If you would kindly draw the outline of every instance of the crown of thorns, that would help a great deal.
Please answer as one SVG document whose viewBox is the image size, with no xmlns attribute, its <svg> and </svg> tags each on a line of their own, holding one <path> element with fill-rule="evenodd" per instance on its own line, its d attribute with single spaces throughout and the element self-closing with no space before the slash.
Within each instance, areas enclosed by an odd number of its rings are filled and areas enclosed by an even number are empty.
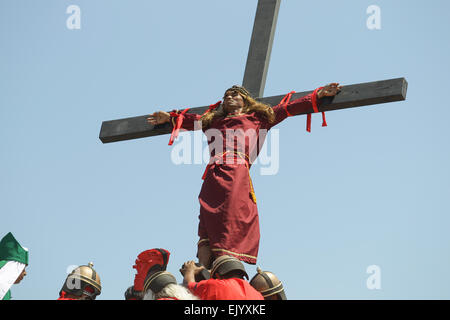
<svg viewBox="0 0 450 320">
<path fill-rule="evenodd" d="M 245 96 L 249 96 L 251 97 L 250 93 L 243 87 L 238 85 L 233 85 L 233 86 L 225 91 L 225 93 L 229 91 L 236 91 Z"/>
</svg>

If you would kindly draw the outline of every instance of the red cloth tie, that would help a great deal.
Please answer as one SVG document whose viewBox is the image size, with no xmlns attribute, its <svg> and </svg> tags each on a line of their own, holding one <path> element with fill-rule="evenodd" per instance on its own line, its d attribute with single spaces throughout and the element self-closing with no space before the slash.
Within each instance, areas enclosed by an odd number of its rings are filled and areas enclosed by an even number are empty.
<svg viewBox="0 0 450 320">
<path fill-rule="evenodd" d="M 185 113 L 190 109 L 188 108 L 185 109 L 179 113 L 175 112 L 170 112 L 170 116 L 176 118 L 175 126 L 174 127 L 171 134 L 170 140 L 168 145 L 172 145 L 174 141 L 178 136 L 180 130 L 184 119 L 185 117 Z M 217 103 L 213 104 L 211 104 L 207 110 L 202 114 L 202 116 L 218 107 L 222 102 L 223 101 L 218 101 Z"/>
<path fill-rule="evenodd" d="M 213 104 L 211 104 L 207 110 L 202 114 L 202 116 L 213 110 L 219 106 L 222 102 L 223 101 L 218 101 L 217 103 Z"/>
<path fill-rule="evenodd" d="M 317 104 L 317 94 L 319 90 L 323 88 L 324 87 L 318 87 L 320 88 L 315 89 L 313 93 L 312 94 L 311 100 L 314 112 L 315 113 L 319 112 Z M 307 114 L 307 126 L 306 130 L 309 132 L 311 132 L 311 113 Z M 323 113 L 322 111 L 322 127 L 328 126 L 327 125 L 325 115 L 324 111 Z"/>
<path fill-rule="evenodd" d="M 292 96 L 295 92 L 296 91 L 291 91 L 283 98 L 279 104 L 280 105 L 282 105 L 286 112 L 289 117 L 293 115 L 291 114 L 290 114 L 287 108 L 287 106 Z"/>
<path fill-rule="evenodd" d="M 175 112 L 170 112 L 170 116 L 173 117 L 177 118 L 176 119 L 175 125 L 172 131 L 170 139 L 168 145 L 172 145 L 174 141 L 178 136 L 179 132 L 183 122 L 185 113 L 190 109 L 188 108 L 185 109 L 179 113 Z"/>
</svg>

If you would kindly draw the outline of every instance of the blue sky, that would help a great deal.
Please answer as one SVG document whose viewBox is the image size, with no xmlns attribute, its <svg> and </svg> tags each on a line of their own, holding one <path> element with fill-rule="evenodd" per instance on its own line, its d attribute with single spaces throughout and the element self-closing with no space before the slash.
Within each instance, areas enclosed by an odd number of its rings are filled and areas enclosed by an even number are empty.
<svg viewBox="0 0 450 320">
<path fill-rule="evenodd" d="M 0 215 L 0 236 L 10 231 L 31 252 L 27 278 L 11 290 L 14 299 L 56 299 L 71 265 L 81 265 L 93 261 L 104 288 L 98 299 L 123 299 L 124 290 L 133 283 L 135 258 L 140 251 L 160 246 L 172 252 L 168 268 L 181 283 L 180 264 L 195 257 L 197 237 L 198 196 L 204 164 L 174 165 L 167 135 L 103 145 L 98 137 L 102 121 L 147 114 L 160 110 L 208 105 L 221 99 L 225 88 L 242 82 L 257 1 L 227 0 L 165 1 L 1 0 L 0 5 Z M 321 115 L 313 115 L 312 133 L 305 132 L 305 116 L 290 118 L 279 125 L 279 169 L 276 175 L 261 175 L 258 164 L 251 171 L 258 202 L 261 231 L 259 267 L 275 272 L 284 283 L 288 299 L 450 299 L 450 226 L 449 105 L 446 99 L 447 74 L 450 70 L 448 1 L 399 1 L 316 1 L 282 0 L 264 95 L 279 95 L 292 91 L 307 91 L 334 81 L 343 85 L 402 77 L 409 83 L 407 101 L 327 112 L 327 128 L 321 128 Z M 368 6 L 377 5 L 381 11 L 381 30 L 368 30 L 366 23 Z M 81 10 L 81 29 L 69 30 L 66 25 L 68 6 L 77 5 Z M 381 289 L 367 288 L 367 267 L 379 266 Z M 246 265 L 250 277 L 255 273 L 255 266 Z M 193 136 L 183 134 L 179 140 Z"/>
</svg>

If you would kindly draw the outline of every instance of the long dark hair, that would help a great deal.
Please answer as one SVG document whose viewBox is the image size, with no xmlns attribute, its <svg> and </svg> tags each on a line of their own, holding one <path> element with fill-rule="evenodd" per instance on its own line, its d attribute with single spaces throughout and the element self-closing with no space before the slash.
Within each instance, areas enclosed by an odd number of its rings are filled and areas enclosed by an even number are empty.
<svg viewBox="0 0 450 320">
<path fill-rule="evenodd" d="M 273 110 L 271 106 L 262 103 L 257 101 L 251 97 L 247 95 L 239 94 L 243 97 L 244 103 L 243 112 L 247 114 L 254 113 L 261 117 L 270 123 L 273 123 L 275 120 L 275 115 Z M 226 117 L 228 113 L 224 110 L 223 105 L 217 109 L 213 111 L 209 112 L 202 116 L 201 120 L 202 122 L 202 126 L 203 130 L 209 128 L 213 121 L 217 119 Z"/>
</svg>

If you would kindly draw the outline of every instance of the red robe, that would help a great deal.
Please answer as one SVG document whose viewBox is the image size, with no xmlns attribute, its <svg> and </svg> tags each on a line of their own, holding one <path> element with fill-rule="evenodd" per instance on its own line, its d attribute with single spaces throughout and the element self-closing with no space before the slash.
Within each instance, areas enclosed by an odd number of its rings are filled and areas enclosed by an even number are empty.
<svg viewBox="0 0 450 320">
<path fill-rule="evenodd" d="M 216 257 L 222 255 L 231 255 L 249 264 L 256 264 L 260 237 L 258 211 L 249 172 L 252 162 L 259 153 L 265 138 L 265 134 L 260 135 L 285 119 L 290 115 L 296 115 L 305 111 L 314 112 L 311 100 L 312 95 L 310 94 L 301 98 L 291 101 L 286 106 L 280 105 L 273 107 L 276 121 L 270 124 L 267 120 L 254 113 L 217 119 L 212 122 L 209 128 L 219 130 L 223 137 L 222 142 L 223 152 L 228 151 L 227 156 L 231 156 L 233 161 L 223 160 L 223 155 L 214 150 L 214 139 L 210 139 L 211 134 L 215 135 L 218 131 L 208 132 L 209 130 L 204 131 L 207 136 L 212 160 L 207 170 L 199 196 L 200 210 L 198 234 L 200 238 L 198 245 L 208 244 Z M 200 120 L 201 115 L 186 112 L 181 128 L 187 130 L 194 130 L 194 122 Z M 241 138 L 245 132 L 254 132 L 257 138 L 245 139 L 234 137 L 234 141 L 225 138 L 227 129 L 241 130 Z M 237 137 L 240 131 L 235 131 Z"/>
<path fill-rule="evenodd" d="M 236 278 L 229 279 L 213 279 L 203 280 L 199 282 L 189 282 L 188 287 L 191 292 L 202 300 L 264 300 L 263 296 L 245 280 Z"/>
</svg>

